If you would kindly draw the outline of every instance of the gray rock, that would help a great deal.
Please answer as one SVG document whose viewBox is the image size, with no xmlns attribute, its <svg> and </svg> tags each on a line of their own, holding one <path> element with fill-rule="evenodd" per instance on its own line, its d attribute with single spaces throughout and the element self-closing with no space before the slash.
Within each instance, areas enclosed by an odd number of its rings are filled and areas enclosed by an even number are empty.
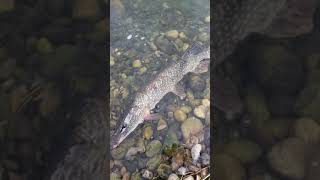
<svg viewBox="0 0 320 180">
<path fill-rule="evenodd" d="M 306 154 L 305 144 L 302 139 L 296 138 L 289 138 L 273 146 L 271 150 L 268 154 L 268 160 L 272 168 L 273 169 L 283 175 L 290 178 L 297 179 L 301 179 L 305 176 Z"/>
</svg>

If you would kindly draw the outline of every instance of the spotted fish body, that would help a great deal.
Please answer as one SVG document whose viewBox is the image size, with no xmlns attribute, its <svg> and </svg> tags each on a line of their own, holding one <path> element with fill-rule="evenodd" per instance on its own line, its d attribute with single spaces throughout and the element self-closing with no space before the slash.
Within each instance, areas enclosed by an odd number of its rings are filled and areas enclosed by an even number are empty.
<svg viewBox="0 0 320 180">
<path fill-rule="evenodd" d="M 125 119 L 121 122 L 118 128 L 113 136 L 112 144 L 112 148 L 116 148 L 139 124 L 143 123 L 146 116 L 150 115 L 150 110 L 154 109 L 156 105 L 164 96 L 170 92 L 172 92 L 178 95 L 183 99 L 183 92 L 177 84 L 187 73 L 192 72 L 203 72 L 208 70 L 209 61 L 210 55 L 210 48 L 202 49 L 199 44 L 195 44 L 192 48 L 188 50 L 186 54 L 181 58 L 181 60 L 171 65 L 158 74 L 155 79 L 148 84 L 144 89 L 137 93 L 136 97 L 132 105 L 132 107 Z"/>
</svg>

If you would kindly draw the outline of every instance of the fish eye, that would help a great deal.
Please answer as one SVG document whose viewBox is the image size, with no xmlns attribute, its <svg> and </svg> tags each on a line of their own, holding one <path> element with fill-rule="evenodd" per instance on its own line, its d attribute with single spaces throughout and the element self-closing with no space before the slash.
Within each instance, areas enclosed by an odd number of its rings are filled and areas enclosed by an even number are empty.
<svg viewBox="0 0 320 180">
<path fill-rule="evenodd" d="M 120 132 L 123 132 L 124 130 L 127 126 L 128 125 L 124 124 L 121 126 Z"/>
</svg>

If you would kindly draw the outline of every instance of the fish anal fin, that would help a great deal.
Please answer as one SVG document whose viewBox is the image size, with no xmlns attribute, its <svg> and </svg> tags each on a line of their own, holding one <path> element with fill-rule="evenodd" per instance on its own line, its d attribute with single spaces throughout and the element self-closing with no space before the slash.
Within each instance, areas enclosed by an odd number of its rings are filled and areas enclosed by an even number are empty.
<svg viewBox="0 0 320 180">
<path fill-rule="evenodd" d="M 182 101 L 186 96 L 186 94 L 184 88 L 181 84 L 177 84 L 174 88 L 174 90 L 172 92 L 178 96 L 179 96 Z"/>
<path fill-rule="evenodd" d="M 207 72 L 209 68 L 210 64 L 210 59 L 206 59 L 202 60 L 199 64 L 193 71 L 194 73 L 199 74 Z"/>
</svg>

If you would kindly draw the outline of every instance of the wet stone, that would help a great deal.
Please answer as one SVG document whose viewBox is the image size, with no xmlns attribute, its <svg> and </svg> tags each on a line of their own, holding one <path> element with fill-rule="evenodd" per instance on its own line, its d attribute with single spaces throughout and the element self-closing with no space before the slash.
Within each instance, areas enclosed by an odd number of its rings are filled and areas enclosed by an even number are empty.
<svg viewBox="0 0 320 180">
<path fill-rule="evenodd" d="M 143 170 L 142 171 L 142 177 L 146 179 L 152 179 L 153 177 L 153 173 L 150 171 L 146 169 L 145 169 Z"/>
<path fill-rule="evenodd" d="M 308 118 L 301 118 L 297 120 L 296 120 L 294 124 L 294 132 L 295 136 L 300 138 L 306 142 L 307 143 L 311 144 L 315 144 L 320 141 L 320 126 L 317 122 L 312 119 Z"/>
<path fill-rule="evenodd" d="M 174 111 L 174 117 L 177 121 L 182 122 L 187 119 L 187 116 L 184 111 L 183 111 L 179 109 L 178 109 Z"/>
<path fill-rule="evenodd" d="M 262 153 L 262 149 L 255 143 L 248 140 L 239 140 L 228 143 L 226 146 L 225 151 L 225 152 L 237 158 L 243 163 L 251 163 L 255 161 L 260 157 Z"/>
<path fill-rule="evenodd" d="M 240 162 L 240 161 L 233 157 L 225 154 L 217 154 L 215 157 L 215 167 L 216 165 L 215 172 L 215 176 L 217 179 L 232 180 L 239 180 L 246 179 L 245 169 L 244 168 Z"/>
<path fill-rule="evenodd" d="M 189 118 L 182 123 L 181 128 L 182 134 L 183 132 L 183 137 L 187 140 L 190 136 L 191 135 L 195 135 L 199 133 L 203 128 L 203 126 L 202 122 L 198 119 L 194 117 L 191 117 Z"/>
<path fill-rule="evenodd" d="M 179 176 L 175 174 L 170 174 L 170 177 L 169 175 L 168 180 L 179 180 Z"/>
<path fill-rule="evenodd" d="M 162 145 L 160 141 L 158 140 L 154 140 L 150 142 L 146 148 L 146 156 L 148 157 L 152 157 L 160 152 L 160 151 L 162 147 Z"/>
<path fill-rule="evenodd" d="M 169 165 L 165 164 L 160 164 L 157 170 L 158 175 L 163 178 L 166 178 L 171 174 L 172 170 L 171 172 L 171 167 Z"/>
<path fill-rule="evenodd" d="M 146 165 L 147 169 L 152 170 L 154 170 L 160 163 L 162 159 L 162 157 L 159 153 L 159 155 L 157 155 L 148 160 L 148 161 Z"/>
<path fill-rule="evenodd" d="M 306 154 L 305 144 L 301 139 L 297 138 L 289 138 L 273 146 L 271 150 L 268 154 L 268 160 L 272 168 L 273 169 L 284 176 L 295 179 L 300 179 L 304 177 L 305 176 Z"/>
</svg>

